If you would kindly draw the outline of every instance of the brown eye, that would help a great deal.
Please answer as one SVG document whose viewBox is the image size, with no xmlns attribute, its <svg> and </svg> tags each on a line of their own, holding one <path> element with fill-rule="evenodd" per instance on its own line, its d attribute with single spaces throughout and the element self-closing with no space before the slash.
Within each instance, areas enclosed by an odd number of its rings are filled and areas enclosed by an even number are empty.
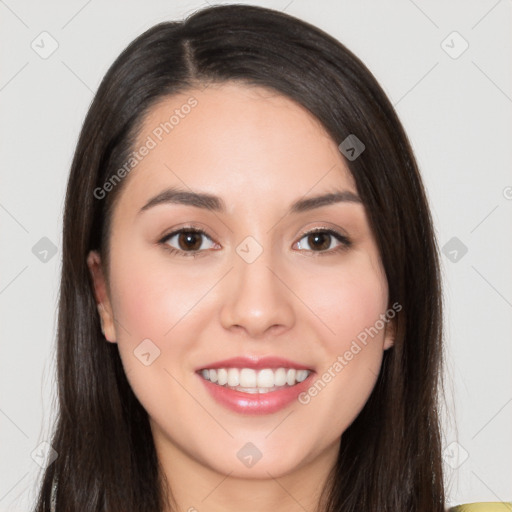
<svg viewBox="0 0 512 512">
<path fill-rule="evenodd" d="M 328 250 L 331 244 L 331 236 L 327 234 L 323 233 L 314 233 L 308 235 L 307 238 L 309 246 L 316 250 Z"/>
<path fill-rule="evenodd" d="M 351 241 L 345 236 L 335 231 L 328 229 L 318 229 L 305 234 L 298 242 L 299 249 L 304 249 L 310 252 L 315 252 L 320 254 L 325 253 L 327 254 L 336 252 L 340 250 L 346 249 L 351 246 Z M 302 242 L 302 240 L 306 240 L 306 242 Z"/>
<path fill-rule="evenodd" d="M 173 252 L 181 253 L 185 255 L 193 255 L 207 249 L 211 249 L 215 245 L 211 238 L 203 231 L 198 229 L 184 228 L 167 235 L 159 242 L 165 245 Z M 206 248 L 204 243 L 206 238 Z M 208 248 L 208 242 L 211 244 Z"/>
<path fill-rule="evenodd" d="M 180 249 L 185 251 L 188 250 L 199 250 L 202 244 L 202 235 L 195 232 L 183 232 L 178 235 L 178 244 Z"/>
</svg>

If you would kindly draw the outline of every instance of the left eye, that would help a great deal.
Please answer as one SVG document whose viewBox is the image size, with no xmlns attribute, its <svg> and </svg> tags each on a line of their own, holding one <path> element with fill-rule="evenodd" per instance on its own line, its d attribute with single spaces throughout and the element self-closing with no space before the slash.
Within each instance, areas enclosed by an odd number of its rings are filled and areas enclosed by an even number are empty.
<svg viewBox="0 0 512 512">
<path fill-rule="evenodd" d="M 350 247 L 350 242 L 348 238 L 332 230 L 318 229 L 305 234 L 297 243 L 300 249 L 305 249 L 314 252 L 324 252 L 343 249 Z M 306 244 L 310 246 L 310 250 L 302 246 Z M 301 242 L 306 239 L 305 243 Z"/>
</svg>

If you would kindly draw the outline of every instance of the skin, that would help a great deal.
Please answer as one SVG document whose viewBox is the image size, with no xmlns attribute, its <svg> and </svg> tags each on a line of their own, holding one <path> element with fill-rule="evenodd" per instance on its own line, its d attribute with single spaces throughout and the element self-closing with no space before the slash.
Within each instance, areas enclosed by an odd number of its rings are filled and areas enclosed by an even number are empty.
<svg viewBox="0 0 512 512">
<path fill-rule="evenodd" d="M 286 97 L 260 87 L 225 83 L 171 97 L 154 106 L 145 119 L 136 147 L 140 147 L 155 128 L 193 95 L 199 104 L 129 173 L 113 213 L 108 282 L 104 264 L 95 250 L 89 254 L 88 260 L 106 340 L 117 344 L 130 385 L 149 415 L 157 452 L 180 510 L 314 511 L 329 470 L 335 463 L 341 435 L 359 413 L 375 385 L 384 351 L 393 345 L 394 325 L 390 321 L 306 406 L 296 402 L 276 413 L 258 416 L 239 414 L 226 409 L 211 398 L 194 371 L 218 360 L 241 355 L 276 355 L 312 366 L 320 377 L 349 347 L 359 333 L 376 322 L 388 308 L 388 287 L 377 247 L 361 202 L 341 202 L 301 213 L 285 214 L 294 200 L 340 190 L 358 191 L 338 146 L 309 112 Z M 154 196 L 171 186 L 218 195 L 226 204 L 226 213 L 216 213 L 188 205 L 162 204 L 137 213 Z M 159 244 L 164 235 L 192 223 L 206 231 L 209 237 L 199 237 L 200 256 L 192 257 L 168 253 L 165 244 L 184 250 L 177 237 Z M 338 252 L 341 242 L 330 236 L 320 250 L 303 234 L 314 228 L 332 228 L 352 240 L 352 246 Z M 235 248 L 248 236 L 252 236 L 264 250 L 252 264 L 241 258 Z M 149 338 L 160 350 L 160 356 L 146 367 L 133 353 L 142 340 Z M 241 463 L 236 453 L 249 441 L 261 451 L 263 457 L 250 468 Z"/>
</svg>

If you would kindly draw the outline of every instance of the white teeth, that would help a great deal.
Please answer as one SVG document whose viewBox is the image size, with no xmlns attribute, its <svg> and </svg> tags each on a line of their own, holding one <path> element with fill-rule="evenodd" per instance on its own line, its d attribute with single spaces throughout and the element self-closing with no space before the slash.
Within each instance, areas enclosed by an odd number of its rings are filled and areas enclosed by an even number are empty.
<svg viewBox="0 0 512 512">
<path fill-rule="evenodd" d="M 227 371 L 227 382 L 228 386 L 230 386 L 234 387 L 240 385 L 239 374 L 239 373 L 238 369 L 234 368 L 229 368 Z"/>
<path fill-rule="evenodd" d="M 243 387 L 239 386 L 233 389 L 240 391 L 251 394 L 262 393 L 267 393 L 274 390 L 272 387 L 272 389 L 268 388 L 248 387 Z"/>
<path fill-rule="evenodd" d="M 274 382 L 275 386 L 284 386 L 286 383 L 286 369 L 282 368 L 280 368 L 275 371 L 274 376 Z"/>
<path fill-rule="evenodd" d="M 296 370 L 292 369 L 288 369 L 287 374 L 286 381 L 287 379 L 287 384 L 291 386 L 291 385 L 295 384 Z"/>
<path fill-rule="evenodd" d="M 273 387 L 274 385 L 274 374 L 273 370 L 269 369 L 263 369 L 258 372 L 257 377 L 257 383 L 258 387 Z"/>
<path fill-rule="evenodd" d="M 255 388 L 257 384 L 256 371 L 253 369 L 247 368 L 243 368 L 245 369 L 240 370 L 240 386 L 248 388 Z"/>
<path fill-rule="evenodd" d="M 218 382 L 216 382 L 220 385 L 224 385 L 227 383 L 228 377 L 227 370 L 222 368 L 221 368 L 217 370 L 217 374 Z"/>
<path fill-rule="evenodd" d="M 251 368 L 219 368 L 217 369 L 204 369 L 200 372 L 203 378 L 219 385 L 224 386 L 232 387 L 248 393 L 259 393 L 267 392 L 286 385 L 292 386 L 305 380 L 311 372 L 307 370 L 286 369 L 286 368 L 256 370 Z"/>
<path fill-rule="evenodd" d="M 307 378 L 308 374 L 307 370 L 298 370 L 296 373 L 296 378 L 297 382 L 301 382 L 305 380 Z"/>
</svg>

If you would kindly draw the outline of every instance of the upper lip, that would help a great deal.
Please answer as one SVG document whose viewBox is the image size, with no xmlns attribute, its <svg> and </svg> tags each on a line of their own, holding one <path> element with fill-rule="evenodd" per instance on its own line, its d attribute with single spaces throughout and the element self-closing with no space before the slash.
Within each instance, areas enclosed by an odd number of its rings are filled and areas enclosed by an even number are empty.
<svg viewBox="0 0 512 512">
<path fill-rule="evenodd" d="M 273 368 L 290 368 L 314 371 L 311 367 L 285 358 L 269 356 L 262 357 L 254 356 L 245 356 L 243 357 L 236 357 L 209 363 L 198 368 L 197 371 L 204 369 L 231 368 L 250 368 L 254 369 Z"/>
</svg>

